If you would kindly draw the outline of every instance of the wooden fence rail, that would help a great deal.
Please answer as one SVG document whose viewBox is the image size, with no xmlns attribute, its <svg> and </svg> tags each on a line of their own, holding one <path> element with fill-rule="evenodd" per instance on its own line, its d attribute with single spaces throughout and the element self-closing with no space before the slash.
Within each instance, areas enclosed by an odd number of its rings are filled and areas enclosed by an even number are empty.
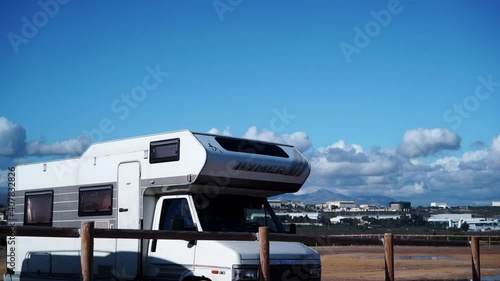
<svg viewBox="0 0 500 281">
<path fill-rule="evenodd" d="M 261 270 L 262 274 L 261 279 L 265 281 L 270 281 L 269 272 L 269 241 L 278 241 L 299 242 L 314 246 L 347 245 L 383 245 L 385 254 L 385 271 L 386 281 L 394 281 L 394 256 L 393 249 L 394 245 L 425 246 L 470 247 L 472 260 L 472 281 L 480 281 L 480 262 L 479 237 L 460 236 L 464 240 L 446 240 L 434 238 L 422 239 L 409 239 L 410 235 L 403 235 L 399 238 L 391 233 L 387 233 L 381 238 L 372 236 L 320 235 L 304 235 L 269 233 L 267 227 L 260 227 L 258 235 L 250 233 L 216 232 L 174 231 L 117 229 L 100 229 L 94 228 L 94 222 L 82 222 L 81 228 L 71 228 L 28 226 L 18 226 L 14 227 L 0 226 L 0 237 L 15 236 L 56 237 L 81 238 L 81 253 L 82 281 L 92 281 L 93 242 L 95 238 L 107 238 L 114 239 L 118 238 L 131 239 L 156 239 L 197 240 L 259 241 Z"/>
</svg>

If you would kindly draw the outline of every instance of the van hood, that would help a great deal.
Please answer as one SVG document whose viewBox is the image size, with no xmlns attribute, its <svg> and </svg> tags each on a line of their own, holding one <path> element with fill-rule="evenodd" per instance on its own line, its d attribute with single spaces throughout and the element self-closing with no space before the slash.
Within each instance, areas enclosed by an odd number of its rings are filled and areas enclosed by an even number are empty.
<svg viewBox="0 0 500 281">
<path fill-rule="evenodd" d="M 282 242 L 270 241 L 270 256 L 271 262 L 274 260 L 319 260 L 320 257 L 318 253 L 310 248 L 300 243 L 294 242 Z M 220 241 L 220 243 L 228 248 L 232 249 L 235 253 L 240 255 L 241 260 L 259 260 L 259 245 L 258 241 Z"/>
</svg>

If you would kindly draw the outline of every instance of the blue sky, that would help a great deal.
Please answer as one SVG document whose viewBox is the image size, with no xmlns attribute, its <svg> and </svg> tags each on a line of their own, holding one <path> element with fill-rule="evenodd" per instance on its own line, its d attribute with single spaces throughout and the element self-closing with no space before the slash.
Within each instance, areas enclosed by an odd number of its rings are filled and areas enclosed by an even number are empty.
<svg viewBox="0 0 500 281">
<path fill-rule="evenodd" d="M 37 161 L 46 157 L 62 157 L 83 149 L 91 142 L 183 129 L 217 132 L 294 144 L 301 148 L 312 164 L 313 172 L 304 189 L 305 193 L 322 187 L 349 195 L 365 193 L 387 195 L 425 205 L 432 198 L 452 204 L 482 205 L 500 198 L 500 114 L 499 3 L 495 1 L 293 1 L 235 0 L 197 1 L 94 1 L 42 0 L 38 1 L 0 1 L 0 8 L 1 102 L 0 119 L 0 164 L 6 167 L 15 163 Z M 374 172 L 369 167 L 388 167 Z"/>
</svg>

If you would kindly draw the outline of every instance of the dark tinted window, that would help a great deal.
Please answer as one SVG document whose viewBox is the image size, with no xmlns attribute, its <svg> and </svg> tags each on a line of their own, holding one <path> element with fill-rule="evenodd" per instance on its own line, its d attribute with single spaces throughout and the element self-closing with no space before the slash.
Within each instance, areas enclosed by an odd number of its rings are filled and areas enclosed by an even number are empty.
<svg viewBox="0 0 500 281">
<path fill-rule="evenodd" d="M 168 199 L 163 201 L 162 211 L 160 221 L 159 230 L 197 230 L 197 229 L 193 221 L 192 217 L 187 200 L 184 198 L 180 198 L 176 199 Z"/>
<path fill-rule="evenodd" d="M 229 195 L 221 195 L 211 198 L 205 199 L 196 203 L 201 203 L 197 207 L 197 211 L 200 223 L 204 231 L 249 232 L 257 232 L 260 226 L 268 226 L 271 232 L 283 233 L 283 227 L 273 211 L 267 202 L 265 198 L 247 196 Z"/>
<path fill-rule="evenodd" d="M 31 225 L 52 226 L 53 214 L 53 191 L 46 191 L 42 192 L 25 193 L 25 202 L 24 225 Z"/>
<path fill-rule="evenodd" d="M 178 161 L 180 158 L 180 139 L 172 139 L 170 140 L 156 141 L 150 143 L 150 163 L 157 163 L 174 161 Z"/>
<path fill-rule="evenodd" d="M 78 212 L 79 216 L 89 216 L 112 215 L 112 203 L 113 199 L 112 192 L 112 186 L 101 186 L 99 187 L 84 187 L 80 188 L 79 193 L 79 207 Z"/>
<path fill-rule="evenodd" d="M 264 143 L 250 140 L 235 139 L 229 138 L 219 137 L 215 137 L 216 141 L 225 149 L 229 151 L 245 153 L 254 154 L 273 156 L 279 157 L 288 158 L 288 156 L 284 150 L 277 145 Z"/>
</svg>

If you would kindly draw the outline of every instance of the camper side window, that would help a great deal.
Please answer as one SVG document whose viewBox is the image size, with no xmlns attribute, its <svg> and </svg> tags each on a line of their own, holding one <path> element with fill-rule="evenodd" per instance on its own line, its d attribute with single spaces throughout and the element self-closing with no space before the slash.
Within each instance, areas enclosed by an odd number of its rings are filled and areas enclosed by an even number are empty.
<svg viewBox="0 0 500 281">
<path fill-rule="evenodd" d="M 193 221 L 192 217 L 187 200 L 184 198 L 177 199 L 167 199 L 163 201 L 162 211 L 160 220 L 159 230 L 197 230 L 196 226 Z"/>
<path fill-rule="evenodd" d="M 81 187 L 79 190 L 79 203 L 78 216 L 97 216 L 112 215 L 112 186 L 100 186 L 98 187 Z"/>
<path fill-rule="evenodd" d="M 25 196 L 24 224 L 29 225 L 52 226 L 53 204 L 53 191 L 46 191 L 44 192 L 38 192 L 26 193 Z"/>
<path fill-rule="evenodd" d="M 171 140 L 155 141 L 150 143 L 150 160 L 149 158 L 150 163 L 159 163 L 164 162 L 179 161 L 180 157 L 180 139 L 169 139 Z"/>
</svg>

